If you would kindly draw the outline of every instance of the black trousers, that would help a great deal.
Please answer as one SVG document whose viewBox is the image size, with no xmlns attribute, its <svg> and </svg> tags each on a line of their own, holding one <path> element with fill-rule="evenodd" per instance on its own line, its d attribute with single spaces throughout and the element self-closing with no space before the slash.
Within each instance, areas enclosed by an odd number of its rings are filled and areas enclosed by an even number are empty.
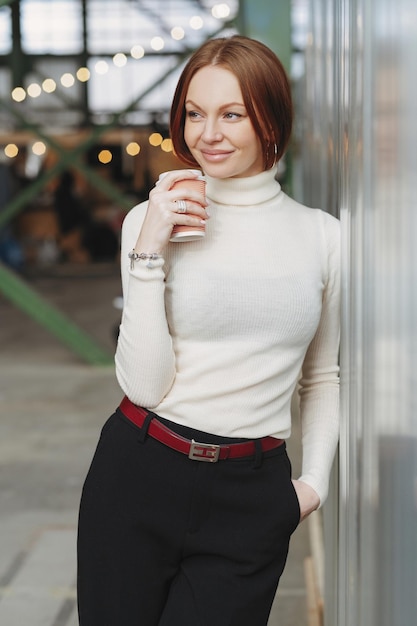
<svg viewBox="0 0 417 626">
<path fill-rule="evenodd" d="M 192 460 L 149 437 L 143 439 L 141 431 L 117 410 L 104 425 L 94 457 L 84 485 L 80 507 L 78 538 L 78 597 L 80 626 L 247 626 L 265 626 L 287 556 L 290 536 L 298 524 L 300 513 L 297 497 L 291 481 L 291 468 L 284 445 L 254 458 L 209 463 Z M 190 429 L 176 426 L 175 430 L 184 436 L 208 443 L 232 441 Z"/>
</svg>

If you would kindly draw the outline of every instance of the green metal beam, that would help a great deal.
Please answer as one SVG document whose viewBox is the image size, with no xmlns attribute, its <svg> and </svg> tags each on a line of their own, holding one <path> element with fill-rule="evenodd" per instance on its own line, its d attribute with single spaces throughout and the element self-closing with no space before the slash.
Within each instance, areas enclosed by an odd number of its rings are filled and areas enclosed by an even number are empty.
<svg viewBox="0 0 417 626">
<path fill-rule="evenodd" d="M 73 149 L 67 150 L 37 127 L 29 123 L 8 103 L 0 101 L 1 106 L 8 109 L 20 122 L 25 129 L 42 139 L 60 155 L 60 160 L 53 166 L 19 193 L 3 207 L 0 216 L 0 227 L 7 223 L 27 206 L 28 202 L 39 194 L 49 181 L 69 167 L 75 168 L 87 173 L 91 183 L 113 200 L 119 203 L 121 207 L 127 210 L 130 206 L 131 202 L 115 185 L 99 176 L 94 171 L 79 160 L 82 155 L 91 147 L 106 130 L 114 126 L 111 124 L 94 128 L 89 137 Z"/>
<path fill-rule="evenodd" d="M 129 105 L 126 109 L 113 115 L 111 121 L 103 125 L 93 127 L 89 137 L 72 150 L 65 150 L 44 133 L 37 127 L 26 122 L 23 117 L 18 113 L 17 109 L 4 101 L 0 101 L 1 106 L 8 109 L 14 116 L 18 117 L 23 127 L 31 131 L 37 136 L 41 137 L 50 145 L 59 150 L 62 159 L 30 185 L 12 199 L 2 210 L 0 217 L 0 227 L 8 222 L 26 206 L 28 201 L 36 196 L 49 181 L 68 167 L 80 167 L 85 172 L 87 166 L 78 163 L 78 158 L 88 150 L 107 131 L 118 126 L 121 117 L 136 107 L 139 102 L 181 65 L 184 59 L 191 51 L 187 50 L 180 57 L 176 65 L 168 70 L 134 100 Z M 101 190 L 109 194 L 112 199 L 117 199 L 124 209 L 129 207 L 125 206 L 129 200 L 119 192 L 115 188 L 111 183 L 103 179 L 90 170 L 89 175 L 91 182 Z"/>
<path fill-rule="evenodd" d="M 178 58 L 177 63 L 132 101 L 126 109 L 113 115 L 111 121 L 105 125 L 93 127 L 89 137 L 72 150 L 66 150 L 57 142 L 35 126 L 30 124 L 21 116 L 16 107 L 4 102 L 0 103 L 19 119 L 23 126 L 35 135 L 41 138 L 60 154 L 60 160 L 29 186 L 12 199 L 2 210 L 0 217 L 0 227 L 8 222 L 26 206 L 29 201 L 39 193 L 50 180 L 70 166 L 79 169 L 88 175 L 90 182 L 127 210 L 131 202 L 111 183 L 103 179 L 78 159 L 108 130 L 117 126 L 123 115 L 134 109 L 141 100 L 180 66 L 193 50 L 186 48 Z M 100 348 L 93 340 L 62 313 L 44 299 L 13 272 L 0 263 L 0 291 L 16 305 L 51 332 L 76 353 L 91 364 L 107 365 L 113 363 L 112 357 Z M 214 37 L 228 25 L 224 24 L 220 29 L 210 36 Z"/>
<path fill-rule="evenodd" d="M 106 124 L 98 126 L 94 126 L 89 137 L 72 150 L 64 150 L 58 143 L 41 131 L 39 127 L 29 124 L 19 112 L 15 106 L 0 100 L 0 105 L 14 115 L 26 129 L 40 137 L 60 153 L 62 159 L 30 185 L 12 199 L 7 205 L 3 207 L 0 216 L 0 227 L 7 223 L 27 205 L 28 201 L 35 197 L 51 179 L 63 172 L 68 166 L 75 167 L 86 173 L 87 168 L 85 164 L 78 162 L 78 158 L 94 145 L 99 138 L 107 131 L 119 126 L 121 118 L 127 113 L 135 109 L 142 99 L 150 93 L 176 70 L 194 50 L 187 47 L 178 57 L 177 63 L 163 74 L 157 78 L 155 82 L 142 92 L 123 110 L 113 115 L 111 120 Z M 131 201 L 118 191 L 116 187 L 89 169 L 89 178 L 92 183 L 114 200 L 120 203 L 122 208 L 129 208 Z M 219 30 L 212 33 L 211 37 L 215 37 L 225 28 L 233 23 L 222 24 Z"/>
<path fill-rule="evenodd" d="M 288 75 L 291 76 L 291 61 L 292 51 L 291 28 L 291 0 L 240 0 L 239 21 L 239 28 L 241 33 L 260 41 L 272 49 L 281 61 Z M 291 145 L 285 156 L 286 171 L 280 182 L 287 193 L 292 194 L 293 176 L 293 162 Z"/>
<path fill-rule="evenodd" d="M 126 197 L 114 184 L 100 176 L 83 162 L 78 160 L 84 152 L 84 147 L 81 154 L 65 149 L 61 144 L 38 128 L 38 127 L 27 122 L 22 115 L 15 110 L 6 103 L 2 102 L 2 106 L 8 109 L 13 116 L 18 119 L 24 128 L 45 142 L 51 148 L 56 151 L 60 158 L 57 164 L 62 172 L 62 164 L 68 165 L 82 172 L 91 183 L 108 197 L 116 202 L 124 209 L 129 209 L 131 204 L 131 199 Z M 16 210 L 21 210 L 29 200 L 37 194 L 38 189 L 34 183 L 22 192 L 24 203 L 11 201 L 6 207 L 4 207 L 0 216 L 0 226 L 9 220 L 9 214 L 13 217 Z M 51 178 L 48 170 L 46 183 Z M 14 200 L 20 200 L 18 195 Z M 10 209 L 10 205 L 13 205 L 13 210 Z M 35 193 L 33 193 L 33 187 L 35 187 Z M 26 191 L 29 197 L 26 197 Z"/>
<path fill-rule="evenodd" d="M 280 59 L 288 73 L 290 72 L 291 60 L 291 0 L 240 0 L 239 21 L 239 26 L 242 34 L 260 40 L 274 51 Z"/>
<path fill-rule="evenodd" d="M 4 264 L 0 263 L 0 288 L 7 298 L 58 338 L 64 344 L 90 364 L 95 365 L 113 365 L 113 356 L 99 346 L 88 334 L 84 332 L 65 315 L 33 289 L 28 286 L 19 276 L 7 268 Z"/>
</svg>

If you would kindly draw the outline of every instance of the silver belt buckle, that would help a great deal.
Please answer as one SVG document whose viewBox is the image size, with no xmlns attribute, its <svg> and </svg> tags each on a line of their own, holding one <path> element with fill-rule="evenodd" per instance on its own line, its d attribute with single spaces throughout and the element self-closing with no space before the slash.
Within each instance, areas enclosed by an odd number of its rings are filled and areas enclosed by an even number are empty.
<svg viewBox="0 0 417 626">
<path fill-rule="evenodd" d="M 192 460 L 202 461 L 209 462 L 213 463 L 218 461 L 219 457 L 220 449 L 220 445 L 199 443 L 194 440 L 192 440 L 190 449 L 188 457 Z"/>
</svg>

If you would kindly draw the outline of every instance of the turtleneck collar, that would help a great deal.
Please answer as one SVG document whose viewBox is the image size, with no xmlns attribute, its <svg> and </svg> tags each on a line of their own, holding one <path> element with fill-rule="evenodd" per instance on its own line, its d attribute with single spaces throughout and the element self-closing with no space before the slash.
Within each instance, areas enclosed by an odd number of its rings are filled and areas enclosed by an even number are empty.
<svg viewBox="0 0 417 626">
<path fill-rule="evenodd" d="M 250 177 L 240 178 L 231 178 L 223 179 L 215 178 L 205 175 L 207 183 L 206 191 L 208 199 L 218 204 L 224 204 L 236 206 L 244 206 L 258 204 L 268 201 L 277 196 L 281 190 L 280 184 L 276 181 L 275 177 L 277 169 L 273 168 Z"/>
</svg>

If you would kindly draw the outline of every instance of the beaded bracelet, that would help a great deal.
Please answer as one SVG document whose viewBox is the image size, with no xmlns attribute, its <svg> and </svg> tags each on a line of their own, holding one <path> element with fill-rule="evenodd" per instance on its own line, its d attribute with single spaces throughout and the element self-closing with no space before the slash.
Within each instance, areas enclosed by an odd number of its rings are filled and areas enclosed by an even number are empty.
<svg viewBox="0 0 417 626">
<path fill-rule="evenodd" d="M 133 270 L 134 268 L 134 262 L 138 260 L 148 260 L 146 266 L 150 268 L 154 267 L 152 261 L 162 258 L 158 253 L 138 253 L 134 250 L 133 250 L 127 254 L 131 262 L 130 265 L 130 269 Z"/>
</svg>

